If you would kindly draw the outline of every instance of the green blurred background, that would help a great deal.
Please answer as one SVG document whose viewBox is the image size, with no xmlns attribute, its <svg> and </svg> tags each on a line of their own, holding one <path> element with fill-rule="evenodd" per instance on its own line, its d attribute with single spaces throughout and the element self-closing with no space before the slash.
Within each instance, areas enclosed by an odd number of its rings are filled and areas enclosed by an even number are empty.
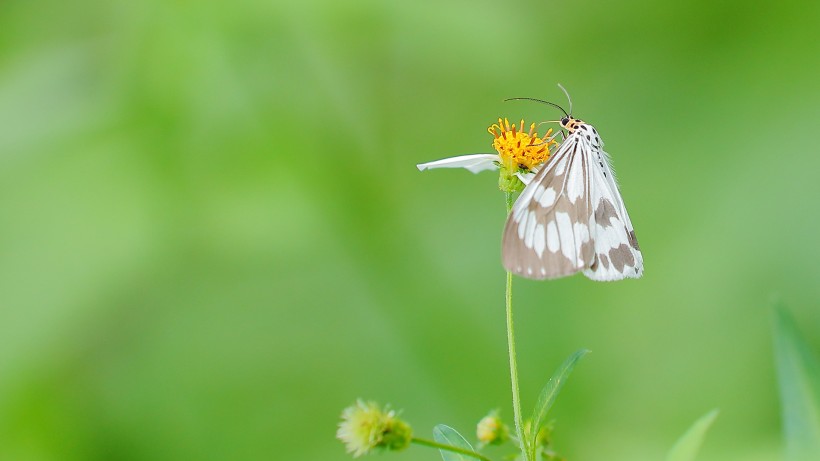
<svg viewBox="0 0 820 461">
<path fill-rule="evenodd" d="M 812 345 L 820 347 L 820 268 L 817 124 L 820 119 L 820 3 L 805 1 L 770 3 L 730 2 L 378 1 L 73 1 L 0 2 L 0 460 L 350 459 L 334 435 L 340 411 L 359 397 L 392 403 L 422 436 L 442 422 L 471 435 L 476 420 L 495 407 L 511 420 L 499 244 L 505 208 L 493 174 L 450 170 L 418 173 L 415 163 L 491 149 L 486 127 L 499 116 L 534 121 L 554 119 L 557 111 L 537 104 L 501 102 L 505 97 L 530 96 L 565 102 L 555 83 L 563 83 L 573 95 L 576 115 L 596 125 L 609 149 L 645 256 L 646 275 L 639 281 L 594 283 L 581 276 L 541 283 L 516 279 L 515 298 L 522 396 L 527 409 L 554 368 L 576 348 L 594 351 L 579 365 L 555 406 L 557 450 L 571 460 L 659 460 L 690 423 L 713 407 L 722 409 L 701 453 L 701 460 L 772 460 L 781 456 L 780 421 L 771 349 L 771 299 L 778 296 L 789 306 Z M 378 457 L 400 461 L 436 460 L 436 451 L 414 446 L 405 452 Z"/>
</svg>

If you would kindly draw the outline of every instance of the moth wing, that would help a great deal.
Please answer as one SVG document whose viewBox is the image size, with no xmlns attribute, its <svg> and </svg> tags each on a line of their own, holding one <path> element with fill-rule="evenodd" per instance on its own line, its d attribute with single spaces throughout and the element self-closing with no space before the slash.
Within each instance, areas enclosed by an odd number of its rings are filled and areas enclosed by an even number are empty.
<svg viewBox="0 0 820 461">
<path fill-rule="evenodd" d="M 548 162 L 522 192 L 516 201 L 506 222 L 502 243 L 502 261 L 507 270 L 523 277 L 537 280 L 563 277 L 590 267 L 594 262 L 595 253 L 589 227 L 591 192 L 588 177 L 591 160 L 578 135 L 574 132 L 561 145 Z"/>
<path fill-rule="evenodd" d="M 590 279 L 598 281 L 613 281 L 628 278 L 640 278 L 643 273 L 643 258 L 631 223 L 609 162 L 609 158 L 600 145 L 581 138 L 580 143 L 589 144 L 589 149 L 592 153 L 592 161 L 589 180 L 592 196 L 589 219 L 589 228 L 594 247 L 594 256 L 592 264 L 583 273 Z"/>
</svg>

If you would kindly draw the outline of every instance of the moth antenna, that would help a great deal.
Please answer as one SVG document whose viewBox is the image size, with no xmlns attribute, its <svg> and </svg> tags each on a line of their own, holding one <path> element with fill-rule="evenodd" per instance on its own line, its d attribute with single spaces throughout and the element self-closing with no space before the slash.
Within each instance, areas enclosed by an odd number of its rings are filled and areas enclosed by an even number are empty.
<svg viewBox="0 0 820 461">
<path fill-rule="evenodd" d="M 567 90 L 559 83 L 558 82 L 558 87 L 564 92 L 568 100 L 569 104 L 569 113 L 572 114 L 572 101 L 570 96 Z"/>
<path fill-rule="evenodd" d="M 534 98 L 522 97 L 517 97 L 513 98 L 508 98 L 503 101 L 520 100 L 526 100 L 533 101 L 550 105 L 557 108 L 562 111 L 565 115 L 565 116 L 569 117 L 569 114 L 560 106 L 554 103 Z"/>
</svg>

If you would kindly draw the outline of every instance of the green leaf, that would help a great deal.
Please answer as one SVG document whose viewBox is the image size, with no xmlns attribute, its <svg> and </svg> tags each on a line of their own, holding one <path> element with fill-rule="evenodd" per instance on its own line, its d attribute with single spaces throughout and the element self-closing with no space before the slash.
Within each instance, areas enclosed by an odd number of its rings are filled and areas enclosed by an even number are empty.
<svg viewBox="0 0 820 461">
<path fill-rule="evenodd" d="M 718 415 L 718 410 L 714 409 L 697 420 L 687 431 L 684 435 L 679 438 L 668 454 L 666 460 L 669 461 L 693 461 L 705 437 L 707 431 Z"/>
<path fill-rule="evenodd" d="M 785 461 L 797 461 L 816 460 L 820 449 L 820 367 L 818 361 L 797 329 L 791 316 L 784 308 L 775 307 L 775 327 L 774 342 L 776 369 L 780 395 L 782 418 L 786 452 Z"/>
<path fill-rule="evenodd" d="M 459 433 L 454 429 L 446 425 L 440 424 L 434 427 L 433 432 L 434 440 L 439 443 L 449 445 L 474 452 L 474 450 L 470 443 Z M 475 461 L 475 458 L 467 455 L 440 449 L 440 451 L 443 461 Z"/>
<path fill-rule="evenodd" d="M 534 444 L 539 431 L 546 420 L 546 416 L 568 376 L 578 361 L 590 351 L 586 349 L 581 349 L 572 354 L 556 371 L 542 390 L 535 406 L 531 420 L 531 424 L 529 433 L 526 438 L 528 444 Z"/>
</svg>

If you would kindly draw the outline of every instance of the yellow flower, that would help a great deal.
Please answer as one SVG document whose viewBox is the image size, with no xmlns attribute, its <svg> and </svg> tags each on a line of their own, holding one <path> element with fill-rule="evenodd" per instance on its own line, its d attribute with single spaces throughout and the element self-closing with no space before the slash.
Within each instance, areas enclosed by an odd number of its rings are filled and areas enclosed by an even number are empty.
<svg viewBox="0 0 820 461">
<path fill-rule="evenodd" d="M 409 425 L 397 418 L 395 412 L 386 408 L 382 410 L 375 402 L 365 402 L 359 399 L 355 404 L 343 410 L 342 417 L 336 435 L 346 446 L 347 451 L 356 457 L 369 453 L 374 448 L 386 448 L 392 450 L 400 450 L 404 448 L 410 443 L 412 436 L 412 431 Z"/>
<path fill-rule="evenodd" d="M 553 140 L 552 129 L 548 130 L 543 137 L 539 136 L 536 131 L 536 124 L 531 124 L 528 131 L 524 131 L 524 120 L 520 121 L 520 126 L 510 125 L 507 119 L 498 118 L 498 123 L 490 125 L 488 132 L 494 136 L 493 146 L 498 153 L 494 154 L 487 153 L 464 155 L 416 165 L 420 171 L 429 169 L 442 168 L 465 168 L 474 173 L 486 170 L 496 170 L 501 169 L 499 183 L 501 190 L 507 191 L 520 190 L 521 184 L 526 185 L 533 178 L 539 167 L 545 163 L 549 157 L 551 147 L 557 146 L 557 142 Z"/>
<path fill-rule="evenodd" d="M 541 165 L 549 158 L 551 145 L 557 145 L 557 142 L 550 138 L 553 129 L 548 130 L 543 138 L 538 136 L 535 123 L 531 124 L 528 132 L 524 132 L 524 123 L 522 119 L 519 126 L 511 125 L 508 120 L 499 118 L 497 123 L 490 126 L 487 131 L 494 136 L 493 146 L 501 158 L 503 166 L 512 171 L 524 170 L 528 172 Z"/>
</svg>

